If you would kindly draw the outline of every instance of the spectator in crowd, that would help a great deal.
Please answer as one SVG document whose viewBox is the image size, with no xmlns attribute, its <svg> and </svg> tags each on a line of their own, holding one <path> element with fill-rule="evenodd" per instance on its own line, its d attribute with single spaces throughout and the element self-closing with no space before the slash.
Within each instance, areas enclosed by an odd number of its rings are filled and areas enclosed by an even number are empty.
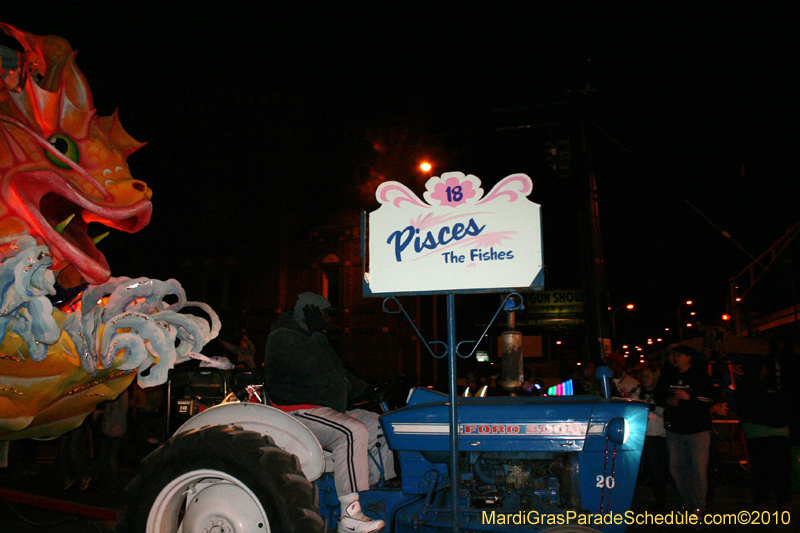
<svg viewBox="0 0 800 533">
<path fill-rule="evenodd" d="M 481 377 L 477 372 L 472 371 L 468 372 L 465 379 L 467 386 L 463 394 L 464 397 L 486 397 L 488 388 L 488 385 L 484 385 L 483 379 Z"/>
<path fill-rule="evenodd" d="M 655 508 L 660 510 L 665 508 L 666 498 L 666 488 L 669 481 L 669 458 L 666 441 L 666 431 L 664 425 L 664 407 L 658 406 L 655 401 L 655 391 L 660 375 L 660 368 L 656 366 L 646 366 L 641 373 L 641 386 L 637 398 L 647 403 L 650 409 L 648 416 L 645 440 L 642 455 L 643 472 L 648 476 L 649 483 L 652 488 L 656 503 Z"/>
<path fill-rule="evenodd" d="M 778 334 L 770 339 L 770 352 L 775 358 L 776 364 L 780 366 L 781 382 L 782 389 L 785 393 L 789 405 L 794 406 L 790 411 L 789 420 L 791 446 L 800 446 L 800 360 L 795 353 L 793 341 L 788 335 Z"/>
<path fill-rule="evenodd" d="M 656 405 L 664 407 L 664 419 L 671 474 L 681 496 L 684 509 L 699 514 L 706 513 L 708 485 L 707 473 L 709 458 L 711 431 L 710 407 L 714 404 L 715 390 L 711 377 L 703 371 L 700 353 L 687 346 L 679 345 L 670 348 L 668 352 L 669 365 L 664 367 L 654 393 Z"/>
<path fill-rule="evenodd" d="M 82 491 L 87 489 L 91 480 L 88 470 L 88 446 L 87 441 L 90 416 L 87 416 L 78 428 L 70 431 L 61 436 L 60 447 L 60 458 L 63 481 L 63 491 L 75 486 Z"/>
<path fill-rule="evenodd" d="M 627 362 L 623 354 L 617 353 L 611 353 L 607 358 L 607 363 L 613 374 L 613 377 L 611 381 L 613 386 L 616 391 L 611 393 L 613 397 L 622 398 L 629 398 L 637 396 L 640 385 L 638 381 L 627 373 Z"/>
<path fill-rule="evenodd" d="M 774 493 L 780 510 L 791 510 L 792 489 L 791 483 L 790 419 L 792 407 L 783 374 L 785 365 L 781 365 L 775 344 L 769 355 L 755 354 L 744 361 L 741 378 L 735 390 L 735 397 L 738 414 L 745 437 L 750 470 L 754 504 L 758 510 L 769 510 L 770 494 Z"/>
<path fill-rule="evenodd" d="M 102 437 L 97 475 L 100 486 L 111 490 L 117 490 L 119 482 L 119 456 L 123 438 L 127 431 L 128 426 L 127 422 L 129 402 L 129 393 L 127 388 L 113 401 L 105 402 L 102 406 Z"/>
<path fill-rule="evenodd" d="M 248 337 L 244 329 L 238 344 L 234 344 L 218 339 L 219 342 L 223 347 L 227 351 L 234 355 L 234 365 L 241 368 L 252 369 L 256 367 L 254 359 L 255 353 L 255 347 L 253 343 Z"/>
<path fill-rule="evenodd" d="M 579 373 L 574 381 L 575 395 L 589 395 L 602 397 L 602 391 L 600 383 L 596 377 L 597 365 L 592 361 L 586 361 L 581 363 L 579 367 Z"/>
</svg>

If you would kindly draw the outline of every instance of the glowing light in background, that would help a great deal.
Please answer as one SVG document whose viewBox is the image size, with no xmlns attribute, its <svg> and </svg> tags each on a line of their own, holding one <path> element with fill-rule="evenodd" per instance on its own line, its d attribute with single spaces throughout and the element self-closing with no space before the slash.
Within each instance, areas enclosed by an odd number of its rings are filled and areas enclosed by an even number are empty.
<svg viewBox="0 0 800 533">
<path fill-rule="evenodd" d="M 570 396 L 574 394 L 573 383 L 571 379 L 564 382 L 554 386 L 549 387 L 547 392 L 547 396 Z"/>
</svg>

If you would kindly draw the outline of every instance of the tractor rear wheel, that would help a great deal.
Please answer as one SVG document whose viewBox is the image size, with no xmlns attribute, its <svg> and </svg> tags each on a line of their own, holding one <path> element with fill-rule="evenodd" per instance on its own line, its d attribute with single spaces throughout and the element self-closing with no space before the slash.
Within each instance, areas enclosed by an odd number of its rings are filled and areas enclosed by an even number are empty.
<svg viewBox="0 0 800 533">
<path fill-rule="evenodd" d="M 273 532 L 318 533 L 324 530 L 324 523 L 314 503 L 314 488 L 302 473 L 296 457 L 276 447 L 271 438 L 233 426 L 214 426 L 191 431 L 174 436 L 142 461 L 138 475 L 127 487 L 127 503 L 117 527 L 117 532 L 136 533 L 192 533 L 204 531 L 230 531 L 234 533 L 268 533 Z"/>
</svg>

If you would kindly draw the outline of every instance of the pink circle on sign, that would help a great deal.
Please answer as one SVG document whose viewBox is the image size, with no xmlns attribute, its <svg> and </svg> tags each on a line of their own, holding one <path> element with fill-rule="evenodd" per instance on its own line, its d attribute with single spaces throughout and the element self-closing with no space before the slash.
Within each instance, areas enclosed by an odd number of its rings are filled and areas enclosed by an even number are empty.
<svg viewBox="0 0 800 533">
<path fill-rule="evenodd" d="M 464 203 L 468 200 L 476 196 L 476 192 L 473 188 L 473 183 L 467 180 L 462 181 L 456 177 L 450 177 L 443 183 L 437 183 L 434 187 L 434 191 L 431 195 L 431 198 L 438 200 L 440 205 L 453 207 Z"/>
</svg>

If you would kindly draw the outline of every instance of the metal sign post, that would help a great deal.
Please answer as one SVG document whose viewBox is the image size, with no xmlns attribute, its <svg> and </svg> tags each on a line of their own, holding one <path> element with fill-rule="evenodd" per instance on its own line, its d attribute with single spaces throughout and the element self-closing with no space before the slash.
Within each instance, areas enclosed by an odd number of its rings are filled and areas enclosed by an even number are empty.
<svg viewBox="0 0 800 533">
<path fill-rule="evenodd" d="M 542 290 L 544 285 L 541 245 L 540 206 L 526 199 L 534 186 L 526 174 L 513 174 L 500 181 L 484 198 L 479 178 L 458 172 L 450 172 L 427 180 L 424 201 L 400 182 L 386 182 L 377 187 L 376 196 L 382 207 L 369 214 L 369 229 L 366 223 L 366 213 L 362 215 L 363 292 L 365 297 L 385 296 L 383 307 L 386 312 L 404 314 L 422 341 L 422 335 L 395 296 L 402 295 L 445 294 L 447 299 L 447 347 L 449 388 L 450 476 L 453 532 L 459 532 L 459 493 L 457 373 L 457 357 L 470 357 L 508 300 L 516 295 L 515 305 L 504 310 L 511 311 L 522 308 L 523 300 L 516 290 Z M 455 325 L 455 293 L 508 293 L 479 340 L 457 343 Z M 474 343 L 472 351 L 464 356 L 459 352 L 459 346 L 465 342 Z M 424 345 L 434 357 L 441 358 L 430 349 L 430 344 L 444 344 L 438 340 Z M 388 301 L 397 303 L 397 310 L 386 307 Z"/>
<path fill-rule="evenodd" d="M 457 363 L 458 358 L 469 358 L 473 356 L 490 328 L 495 322 L 501 311 L 514 312 L 525 307 L 520 293 L 513 291 L 507 294 L 492 318 L 480 335 L 477 340 L 456 341 L 455 296 L 456 292 L 446 293 L 447 307 L 447 340 L 445 354 L 448 358 L 449 408 L 450 458 L 449 466 L 451 489 L 451 505 L 453 520 L 453 531 L 458 532 L 459 515 L 458 510 L 458 480 L 460 475 L 458 461 L 458 442 L 459 428 L 458 424 Z M 439 344 L 446 344 L 439 341 L 427 342 L 411 318 L 396 297 L 392 296 L 386 298 L 383 303 L 383 310 L 388 313 L 395 314 L 403 313 L 406 318 L 430 354 L 437 359 L 445 356 L 436 356 L 430 345 Z M 466 354 L 462 354 L 458 349 L 465 344 L 473 344 L 472 350 Z M 390 308 L 387 302 L 393 302 L 396 308 Z"/>
<path fill-rule="evenodd" d="M 452 522 L 453 532 L 458 533 L 459 529 L 458 497 L 459 477 L 458 452 L 458 430 L 456 353 L 455 334 L 455 298 L 454 293 L 448 293 L 447 298 L 448 357 L 449 396 L 450 406 L 450 470 Z"/>
</svg>

